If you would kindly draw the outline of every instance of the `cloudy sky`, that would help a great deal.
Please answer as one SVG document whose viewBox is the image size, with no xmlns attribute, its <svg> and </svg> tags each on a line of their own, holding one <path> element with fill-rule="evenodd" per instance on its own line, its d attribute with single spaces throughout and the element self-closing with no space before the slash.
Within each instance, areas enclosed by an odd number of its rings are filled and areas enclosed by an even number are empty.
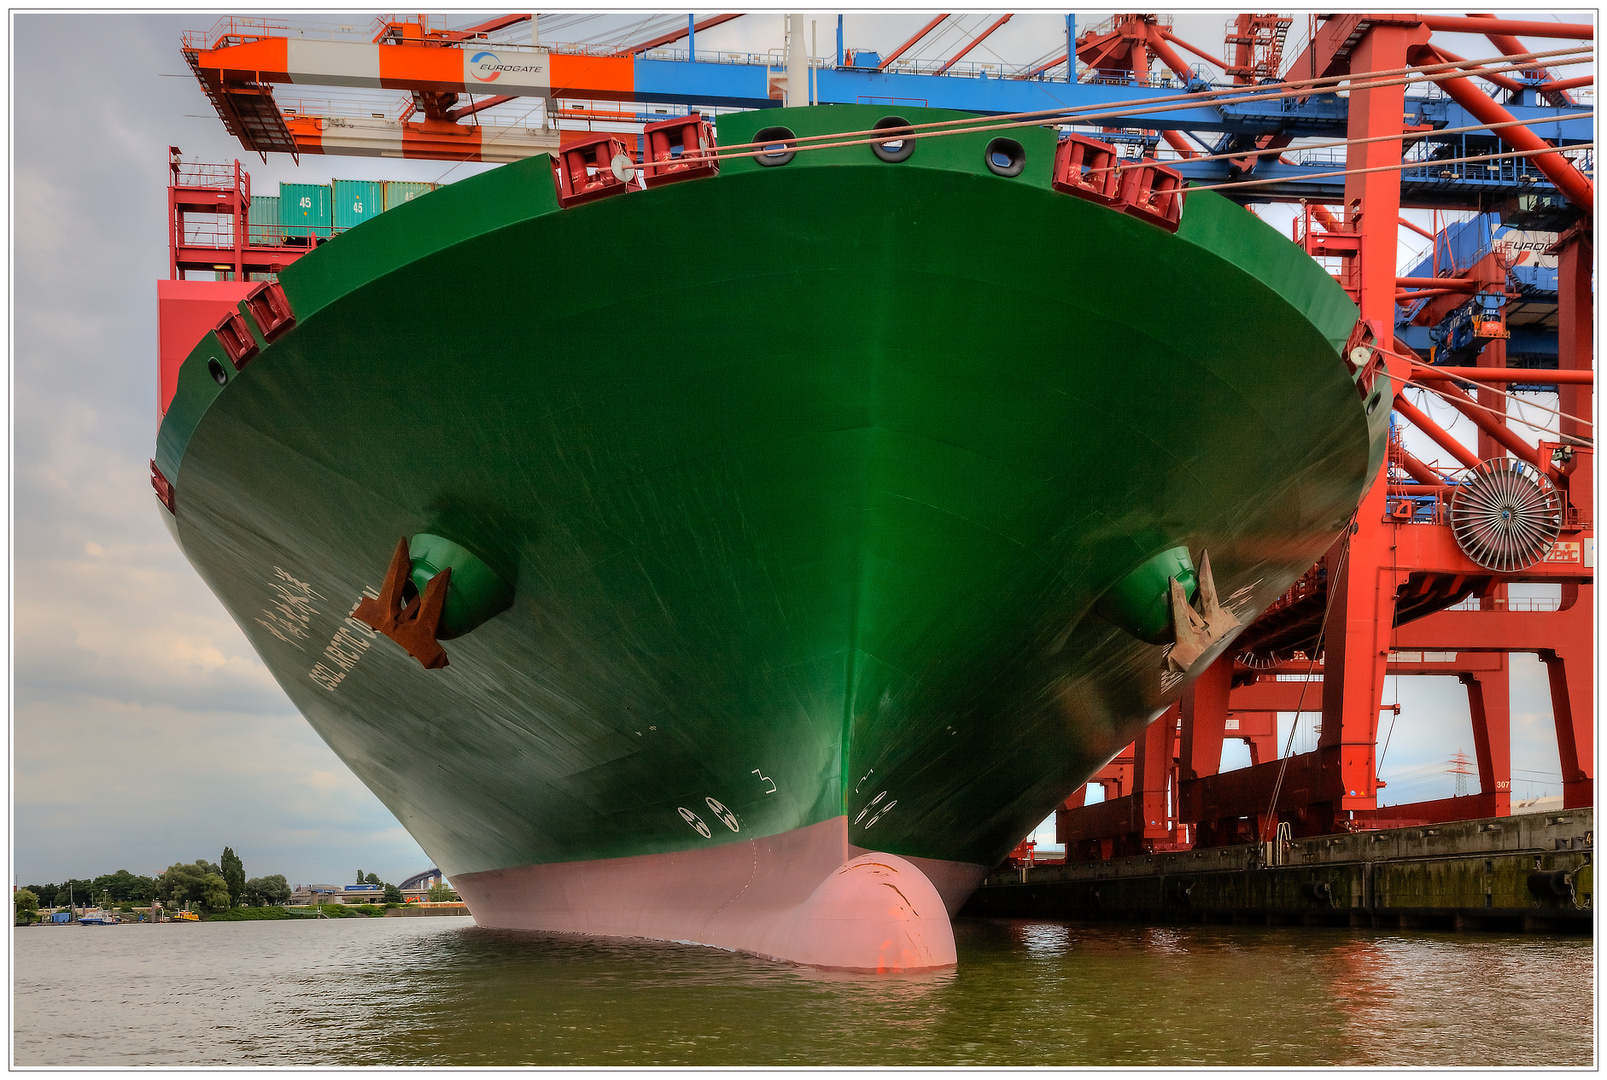
<svg viewBox="0 0 1607 1080">
<path fill-rule="evenodd" d="M 249 876 L 282 872 L 293 882 L 346 880 L 359 867 L 395 881 L 430 865 L 427 856 L 301 719 L 165 530 L 147 476 L 157 423 L 155 282 L 167 274 L 166 161 L 169 144 L 205 161 L 243 159 L 259 192 L 283 180 L 463 178 L 484 167 L 345 158 L 251 160 L 226 134 L 179 54 L 180 34 L 212 25 L 213 15 L 13 15 L 12 289 L 13 433 L 13 866 L 19 884 L 126 870 L 152 875 L 175 861 L 216 860 L 226 844 L 242 855 Z M 1464 695 L 1455 680 L 1399 680 L 1403 708 L 1383 772 L 1395 802 L 1450 794 L 1444 762 L 1457 748 L 1473 751 Z M 1520 777 L 1556 779 L 1557 763 L 1543 669 L 1529 657 L 1514 660 L 1514 765 Z M 995 57 L 1023 63 L 1065 46 L 1061 15 L 1020 16 L 986 44 Z M 699 48 L 763 51 L 781 46 L 781 15 L 752 15 L 699 36 Z M 925 14 L 848 15 L 848 45 L 887 52 L 924 21 Z M 1209 50 L 1218 49 L 1224 15 L 1179 15 L 1177 30 Z M 323 13 L 308 22 L 366 26 L 371 17 Z M 834 16 L 820 14 L 821 53 L 834 44 Z M 1079 14 L 1080 27 L 1105 15 Z"/>
</svg>

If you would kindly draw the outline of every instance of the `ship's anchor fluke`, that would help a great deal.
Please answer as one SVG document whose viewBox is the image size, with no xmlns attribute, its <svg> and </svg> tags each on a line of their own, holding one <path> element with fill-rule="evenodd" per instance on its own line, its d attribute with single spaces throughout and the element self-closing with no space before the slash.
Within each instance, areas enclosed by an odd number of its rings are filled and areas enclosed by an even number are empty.
<svg viewBox="0 0 1607 1080">
<path fill-rule="evenodd" d="M 448 657 L 436 638 L 451 576 L 451 567 L 445 567 L 429 579 L 421 595 L 415 595 L 410 602 L 404 602 L 404 590 L 411 578 L 412 568 L 408 540 L 404 537 L 400 541 L 387 571 L 377 599 L 364 597 L 352 613 L 353 617 L 396 642 L 427 669 L 437 669 L 449 665 Z"/>
<path fill-rule="evenodd" d="M 1198 612 L 1190 605 L 1183 587 L 1176 578 L 1169 579 L 1170 599 L 1175 641 L 1166 654 L 1166 670 L 1185 674 L 1204 652 L 1242 624 L 1232 613 L 1220 605 L 1211 571 L 1208 553 L 1203 551 L 1197 577 L 1200 608 Z"/>
</svg>

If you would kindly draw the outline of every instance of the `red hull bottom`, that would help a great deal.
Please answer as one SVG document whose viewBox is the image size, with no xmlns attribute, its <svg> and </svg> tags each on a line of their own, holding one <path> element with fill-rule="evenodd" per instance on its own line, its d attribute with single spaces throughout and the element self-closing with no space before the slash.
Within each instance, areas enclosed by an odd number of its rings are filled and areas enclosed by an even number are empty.
<svg viewBox="0 0 1607 1080">
<path fill-rule="evenodd" d="M 841 817 L 787 833 L 699 850 L 583 862 L 548 864 L 456 875 L 451 878 L 480 926 L 696 943 L 824 968 L 869 972 L 907 972 L 954 966 L 957 956 L 949 918 L 988 871 L 981 865 L 901 857 L 869 851 L 847 842 L 847 819 Z"/>
</svg>

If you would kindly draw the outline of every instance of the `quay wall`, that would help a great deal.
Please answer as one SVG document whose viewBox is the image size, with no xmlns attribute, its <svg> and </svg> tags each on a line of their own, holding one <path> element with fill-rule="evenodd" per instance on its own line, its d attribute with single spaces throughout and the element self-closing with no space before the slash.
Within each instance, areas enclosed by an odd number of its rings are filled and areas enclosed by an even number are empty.
<svg viewBox="0 0 1607 1080">
<path fill-rule="evenodd" d="M 1105 861 L 1001 868 L 990 875 L 962 910 L 961 915 L 1123 920 L 1164 923 L 1216 922 L 1506 930 L 1584 933 L 1592 932 L 1593 809 L 1579 809 L 1284 841 L 1271 855 L 1261 844 L 1133 856 Z"/>
</svg>

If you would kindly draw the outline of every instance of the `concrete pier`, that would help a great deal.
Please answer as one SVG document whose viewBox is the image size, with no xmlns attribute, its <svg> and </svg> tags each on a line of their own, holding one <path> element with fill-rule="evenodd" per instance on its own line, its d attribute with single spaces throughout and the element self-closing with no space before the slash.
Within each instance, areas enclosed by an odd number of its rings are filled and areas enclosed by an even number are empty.
<svg viewBox="0 0 1607 1080">
<path fill-rule="evenodd" d="M 962 910 L 963 915 L 1122 920 L 1164 923 L 1218 922 L 1591 933 L 1593 809 L 1580 809 L 1299 839 L 1274 845 L 1247 845 L 1135 856 L 1107 861 L 1005 868 L 993 872 Z"/>
</svg>

